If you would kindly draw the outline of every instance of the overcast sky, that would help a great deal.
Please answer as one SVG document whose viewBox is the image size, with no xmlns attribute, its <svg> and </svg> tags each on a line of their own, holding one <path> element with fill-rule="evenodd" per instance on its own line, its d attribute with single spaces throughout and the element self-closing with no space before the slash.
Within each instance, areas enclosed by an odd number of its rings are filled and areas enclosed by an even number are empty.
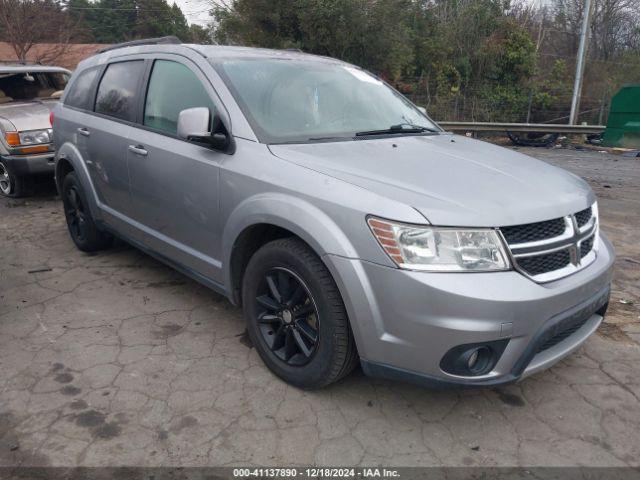
<svg viewBox="0 0 640 480">
<path fill-rule="evenodd" d="M 202 25 L 206 25 L 210 19 L 209 15 L 210 5 L 211 5 L 208 1 L 202 0 L 168 0 L 168 2 L 171 5 L 175 2 L 180 8 L 190 24 L 195 23 Z"/>
</svg>

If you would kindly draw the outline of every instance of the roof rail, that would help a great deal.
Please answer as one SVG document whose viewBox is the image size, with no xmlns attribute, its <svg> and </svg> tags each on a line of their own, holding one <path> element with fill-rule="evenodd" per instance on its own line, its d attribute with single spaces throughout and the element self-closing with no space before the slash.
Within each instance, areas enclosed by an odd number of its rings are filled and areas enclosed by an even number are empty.
<svg viewBox="0 0 640 480">
<path fill-rule="evenodd" d="M 156 38 L 142 39 L 119 43 L 102 49 L 98 50 L 98 53 L 102 53 L 122 48 L 133 46 L 148 45 L 171 44 L 180 44 L 182 43 L 178 37 L 174 36 L 165 36 Z"/>
</svg>

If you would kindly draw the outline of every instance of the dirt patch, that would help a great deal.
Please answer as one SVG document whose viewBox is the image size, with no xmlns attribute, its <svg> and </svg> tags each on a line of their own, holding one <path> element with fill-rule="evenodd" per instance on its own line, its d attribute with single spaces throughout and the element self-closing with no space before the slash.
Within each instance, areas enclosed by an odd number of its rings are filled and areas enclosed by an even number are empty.
<svg viewBox="0 0 640 480">
<path fill-rule="evenodd" d="M 515 407 L 524 407 L 525 403 L 524 399 L 518 395 L 510 393 L 506 391 L 502 390 L 494 390 L 498 397 L 504 404 Z"/>
<path fill-rule="evenodd" d="M 84 427 L 96 427 L 101 425 L 105 423 L 106 416 L 102 413 L 95 410 L 89 410 L 79 414 L 75 417 L 76 425 Z"/>
<path fill-rule="evenodd" d="M 99 439 L 108 440 L 120 436 L 122 429 L 120 423 L 117 421 L 106 422 L 107 416 L 103 413 L 92 409 L 80 413 L 74 417 L 76 425 L 87 428 L 89 429 L 93 437 Z"/>
<path fill-rule="evenodd" d="M 175 324 L 168 324 L 160 326 L 160 330 L 157 330 L 153 332 L 154 337 L 158 339 L 166 339 L 170 337 L 176 336 L 182 332 L 184 328 L 183 326 Z"/>
<path fill-rule="evenodd" d="M 61 389 L 60 392 L 61 394 L 69 396 L 74 396 L 79 394 L 83 391 L 81 389 L 72 385 L 67 385 Z"/>
<path fill-rule="evenodd" d="M 26 448 L 20 443 L 18 434 L 14 429 L 19 422 L 15 414 L 10 411 L 5 412 L 0 412 L 0 464 L 2 467 L 21 466 L 46 466 L 50 464 L 50 459 L 46 456 L 32 451 Z M 2 471 L 0 471 L 0 477 L 2 477 Z"/>
<path fill-rule="evenodd" d="M 179 434 L 183 429 L 189 428 L 197 425 L 198 423 L 197 419 L 191 416 L 182 417 L 178 423 L 170 428 L 170 431 L 175 434 Z"/>
<path fill-rule="evenodd" d="M 626 334 L 618 324 L 603 322 L 598 329 L 597 332 L 599 335 L 607 339 L 619 342 L 630 343 L 634 343 L 632 339 Z"/>
<path fill-rule="evenodd" d="M 73 375 L 69 373 L 65 372 L 66 373 L 61 373 L 57 374 L 54 378 L 55 381 L 59 383 L 69 383 L 73 381 L 74 379 Z"/>
<path fill-rule="evenodd" d="M 88 407 L 88 404 L 83 400 L 80 399 L 76 400 L 70 404 L 69 405 L 70 408 L 76 410 L 82 410 Z"/>
</svg>

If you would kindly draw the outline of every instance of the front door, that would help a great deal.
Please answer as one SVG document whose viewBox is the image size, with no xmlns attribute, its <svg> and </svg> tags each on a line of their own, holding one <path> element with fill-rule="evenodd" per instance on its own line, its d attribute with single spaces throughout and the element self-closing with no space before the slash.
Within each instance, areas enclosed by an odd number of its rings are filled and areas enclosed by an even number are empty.
<svg viewBox="0 0 640 480">
<path fill-rule="evenodd" d="M 131 129 L 127 150 L 131 194 L 134 219 L 139 225 L 141 240 L 159 253 L 184 266 L 217 281 L 221 280 L 219 253 L 221 243 L 218 212 L 219 164 L 226 155 L 177 137 L 177 122 L 180 111 L 194 107 L 208 107 L 212 118 L 216 108 L 213 99 L 213 90 L 203 75 L 186 60 L 157 59 L 153 63 L 147 86 L 142 125 Z"/>
</svg>

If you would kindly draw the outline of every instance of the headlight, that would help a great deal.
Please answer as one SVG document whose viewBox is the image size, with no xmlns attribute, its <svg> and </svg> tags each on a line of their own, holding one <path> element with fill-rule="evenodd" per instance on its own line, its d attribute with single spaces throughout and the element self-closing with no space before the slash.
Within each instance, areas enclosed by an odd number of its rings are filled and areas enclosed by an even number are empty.
<svg viewBox="0 0 640 480">
<path fill-rule="evenodd" d="M 395 223 L 380 219 L 369 218 L 367 222 L 378 242 L 388 255 L 400 268 L 425 271 L 450 271 L 454 272 L 469 271 L 497 271 L 510 269 L 510 264 L 505 249 L 497 232 L 491 229 L 467 229 L 409 225 Z"/>
<path fill-rule="evenodd" d="M 52 133 L 52 129 L 45 129 L 41 130 L 35 130 L 19 132 L 20 144 L 23 145 L 29 145 L 47 143 L 51 142 Z"/>
</svg>

